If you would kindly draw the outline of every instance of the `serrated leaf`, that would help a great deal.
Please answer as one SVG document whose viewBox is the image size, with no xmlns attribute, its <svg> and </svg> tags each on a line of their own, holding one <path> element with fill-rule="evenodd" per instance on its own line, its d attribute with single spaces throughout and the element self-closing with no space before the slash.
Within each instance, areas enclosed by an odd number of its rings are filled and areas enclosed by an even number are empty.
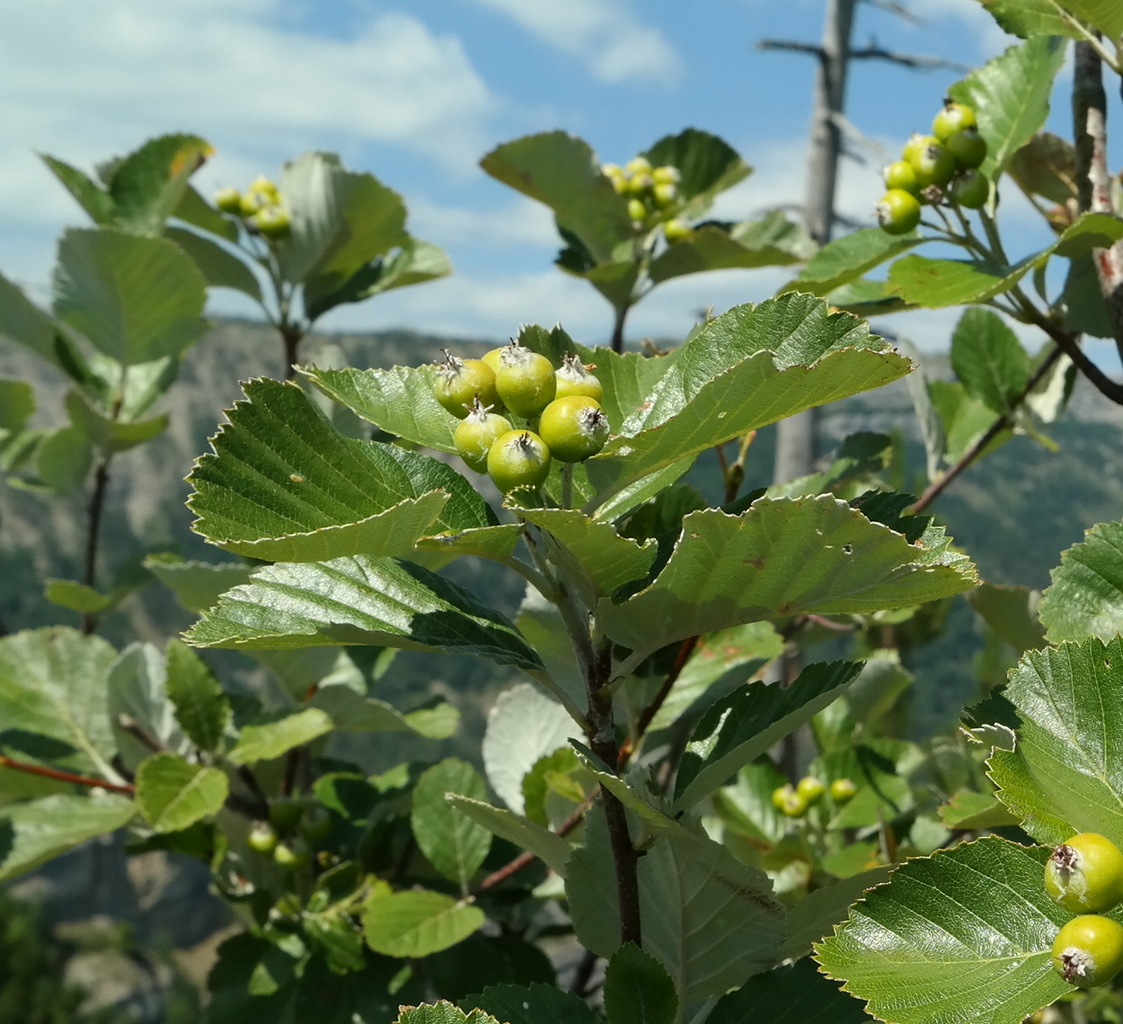
<svg viewBox="0 0 1123 1024">
<path fill-rule="evenodd" d="M 675 805 L 678 810 L 688 809 L 813 716 L 844 693 L 849 684 L 857 677 L 862 667 L 861 662 L 834 662 L 808 665 L 788 688 L 760 683 L 747 684 L 711 706 L 697 725 L 685 750 L 676 782 Z"/>
<path fill-rule="evenodd" d="M 1113 0 L 1064 0 L 1063 7 L 1076 16 L 1084 20 L 1110 40 L 1118 42 L 1123 35 L 1123 12 Z"/>
<path fill-rule="evenodd" d="M 85 795 L 60 793 L 25 802 L 0 807 L 0 882 L 30 870 L 94 837 L 114 831 L 128 823 L 135 813 L 132 801 L 122 796 L 104 793 Z"/>
<path fill-rule="evenodd" d="M 89 214 L 96 224 L 107 225 L 112 221 L 114 203 L 108 192 L 77 168 L 46 154 L 39 154 L 49 169 L 78 202 L 81 207 Z"/>
<path fill-rule="evenodd" d="M 113 205 L 113 225 L 135 234 L 153 236 L 161 233 L 165 223 L 182 200 L 189 178 L 215 150 L 201 137 L 183 134 L 173 134 L 151 139 L 116 165 L 109 183 L 109 190 Z"/>
<path fill-rule="evenodd" d="M 452 438 L 457 421 L 438 402 L 433 391 L 436 369 L 433 365 L 418 367 L 395 367 L 389 370 L 347 368 L 343 369 L 301 368 L 301 372 L 320 390 L 364 419 L 390 434 L 439 451 L 454 453 L 456 449 Z"/>
<path fill-rule="evenodd" d="M 360 556 L 321 563 L 281 564 L 259 570 L 248 584 L 228 592 L 184 637 L 194 645 L 254 649 L 276 649 L 357 644 L 473 654 L 533 671 L 541 671 L 541 661 L 510 622 L 463 589 L 417 565 L 392 559 L 376 559 Z"/>
<path fill-rule="evenodd" d="M 277 719 L 259 724 L 248 724 L 242 728 L 237 744 L 228 752 L 227 759 L 235 764 L 249 764 L 264 760 L 271 760 L 332 731 L 334 725 L 327 713 L 318 708 L 309 707 L 293 713 L 281 713 Z"/>
<path fill-rule="evenodd" d="M 1085 532 L 1085 539 L 1062 553 L 1060 566 L 1051 572 L 1051 584 L 1045 591 L 1039 610 L 1039 617 L 1046 630 L 1046 638 L 1053 643 L 1069 640 L 1077 641 L 1090 635 L 1107 640 L 1123 632 L 1123 522 L 1099 523 Z"/>
<path fill-rule="evenodd" d="M 530 684 L 521 683 L 502 693 L 489 711 L 486 730 L 482 745 L 482 758 L 489 783 L 497 795 L 516 813 L 523 814 L 524 804 L 522 786 L 524 777 L 542 757 L 568 745 L 569 738 L 580 736 L 580 728 L 561 705 Z"/>
<path fill-rule="evenodd" d="M 602 593 L 611 593 L 623 584 L 644 577 L 653 563 L 657 547 L 653 539 L 640 544 L 631 539 L 620 536 L 610 524 L 592 520 L 575 510 L 561 509 L 519 508 L 520 517 L 541 527 L 574 559 Z"/>
<path fill-rule="evenodd" d="M 215 814 L 221 809 L 228 795 L 229 785 L 226 775 L 220 769 L 199 764 L 192 764 L 175 754 L 159 753 L 148 758 L 138 767 L 136 779 L 136 800 L 138 808 L 150 825 L 159 832 L 179 831 L 198 821 Z"/>
<path fill-rule="evenodd" d="M 477 1008 L 491 1014 L 495 1020 L 510 1024 L 600 1024 L 601 1018 L 576 994 L 547 984 L 536 983 L 527 986 L 508 984 L 489 986 L 482 993 L 459 1000 L 461 1007 L 467 1009 Z"/>
<path fill-rule="evenodd" d="M 201 456 L 189 478 L 195 489 L 187 504 L 198 517 L 192 528 L 226 549 L 264 559 L 284 561 L 323 561 L 349 554 L 380 555 L 409 553 L 416 539 L 429 533 L 495 525 L 494 514 L 472 485 L 450 467 L 430 457 L 391 445 L 356 440 L 339 433 L 299 388 L 293 384 L 261 379 L 245 384 L 246 401 L 237 403 L 228 414 L 229 421 L 212 440 L 213 454 Z"/>
<path fill-rule="evenodd" d="M 467 1013 L 445 1001 L 440 1001 L 435 1004 L 425 1004 L 418 1006 L 400 1007 L 400 1014 L 394 1024 L 507 1024 L 477 1008 Z"/>
<path fill-rule="evenodd" d="M 584 463 L 597 492 L 592 509 L 626 487 L 685 458 L 797 412 L 888 383 L 910 371 L 911 364 L 868 330 L 867 324 L 845 313 L 831 313 L 823 301 L 806 294 L 790 294 L 752 306 L 739 306 L 708 322 L 681 350 L 640 406 L 632 413 L 602 453 Z"/>
<path fill-rule="evenodd" d="M 176 717 L 183 730 L 196 746 L 207 752 L 216 752 L 222 744 L 226 727 L 232 716 L 231 705 L 217 678 L 198 654 L 180 640 L 169 640 L 166 651 L 167 665 L 167 693 L 176 710 Z"/>
<path fill-rule="evenodd" d="M 117 748 L 107 710 L 107 672 L 117 653 L 106 641 L 61 626 L 17 633 L 0 638 L 0 719 L 3 723 L 3 752 L 18 758 L 42 762 L 115 781 L 119 778 L 110 763 Z"/>
<path fill-rule="evenodd" d="M 659 960 L 669 973 L 683 1006 L 723 993 L 778 962 L 784 926 L 784 910 L 771 894 L 771 884 L 764 872 L 738 862 L 725 847 L 674 824 L 661 832 L 637 863 L 644 951 Z M 614 863 L 602 811 L 595 807 L 586 818 L 583 845 L 572 852 L 567 870 L 566 891 L 577 937 L 586 948 L 608 958 L 620 947 L 618 904 Z"/>
<path fill-rule="evenodd" d="M 452 796 L 450 800 L 451 805 L 494 834 L 532 853 L 543 861 L 555 873 L 564 878 L 571 848 L 565 839 L 520 815 L 484 802 L 472 800 L 462 796 Z"/>
<path fill-rule="evenodd" d="M 190 257 L 167 239 L 140 237 L 113 230 L 70 230 L 65 232 L 60 241 L 54 279 L 55 311 L 59 318 L 83 334 L 98 351 L 127 366 L 182 353 L 199 339 L 207 327 L 203 314 L 206 284 Z"/>
<path fill-rule="evenodd" d="M 598 610 L 602 627 L 614 641 L 634 650 L 633 660 L 673 641 L 744 623 L 805 613 L 852 614 L 919 604 L 969 589 L 975 582 L 974 569 L 966 559 L 947 550 L 947 541 L 938 532 L 913 543 L 890 528 L 871 521 L 841 500 L 824 495 L 794 499 L 758 499 L 743 516 L 728 516 L 717 510 L 695 511 L 684 518 L 682 534 L 665 567 L 648 587 L 618 605 L 602 599 Z"/>
<path fill-rule="evenodd" d="M 1010 48 L 948 89 L 950 97 L 974 107 L 977 114 L 979 131 L 988 144 L 987 156 L 979 171 L 994 180 L 1019 149 L 1042 128 L 1049 112 L 1049 102 L 1054 79 L 1064 60 L 1066 45 L 1064 40 L 1053 36 L 1035 36 L 1024 43 Z"/>
<path fill-rule="evenodd" d="M 855 874 L 811 891 L 790 908 L 788 918 L 788 932 L 783 949 L 784 957 L 798 960 L 810 953 L 814 943 L 824 938 L 833 931 L 834 927 L 846 919 L 850 907 L 863 893 L 889 879 L 891 865 L 882 865 Z"/>
<path fill-rule="evenodd" d="M 1071 916 L 1050 899 L 1041 883 L 1047 848 L 1025 848 L 998 838 L 988 838 L 909 861 L 898 867 L 888 884 L 873 890 L 853 908 L 847 922 L 817 948 L 816 957 L 828 976 L 845 982 L 844 989 L 866 1002 L 871 1015 L 905 1024 L 949 1024 L 963 1021 L 966 1008 L 972 1019 L 985 1019 L 998 1024 L 1015 1024 L 1071 990 L 1051 965 L 1051 947 L 1058 928 Z M 963 1004 L 965 991 L 971 992 L 969 1009 Z"/>
<path fill-rule="evenodd" d="M 152 644 L 136 642 L 124 649 L 109 668 L 107 709 L 117 746 L 117 756 L 125 768 L 134 773 L 142 762 L 152 755 L 153 744 L 171 753 L 185 756 L 194 751 L 174 715 L 174 707 L 168 699 L 167 684 L 167 664 L 164 654 Z"/>
<path fill-rule="evenodd" d="M 421 851 L 429 861 L 443 876 L 459 883 L 463 892 L 491 850 L 491 832 L 462 813 L 446 799 L 446 793 L 482 801 L 486 795 L 486 787 L 482 779 L 470 764 L 455 758 L 446 758 L 423 773 L 415 784 L 410 815 L 411 829 Z"/>
<path fill-rule="evenodd" d="M 577 238 L 596 263 L 609 262 L 618 246 L 632 242 L 634 232 L 624 199 L 616 193 L 608 177 L 603 174 L 595 154 L 583 140 L 559 130 L 521 138 L 497 147 L 481 159 L 480 166 L 494 178 L 554 210 L 559 227 Z"/>
<path fill-rule="evenodd" d="M 924 240 L 916 233 L 894 237 L 878 227 L 862 229 L 845 235 L 831 242 L 814 255 L 800 273 L 782 291 L 797 291 L 823 296 L 842 286 L 858 280 L 870 270 L 921 244 Z"/>
<path fill-rule="evenodd" d="M 1079 31 L 1054 0 L 978 0 L 1004 31 L 1025 39 L 1040 35 L 1068 36 L 1080 39 Z"/>
<path fill-rule="evenodd" d="M 1075 832 L 1094 831 L 1109 835 L 1123 835 L 1123 690 L 1123 638 L 1116 637 L 1106 644 L 1095 638 L 1025 653 L 1012 674 L 1004 692 L 1022 719 L 1015 751 L 995 751 L 989 761 L 990 775 L 999 787 L 999 799 L 1024 822 L 1022 828 L 1041 842 L 1061 843 Z"/>
<path fill-rule="evenodd" d="M 0 274 L 0 336 L 28 349 L 54 365 L 62 367 L 55 351 L 54 339 L 55 333 L 52 319 L 31 302 L 20 288 Z"/>
<path fill-rule="evenodd" d="M 937 809 L 941 823 L 952 830 L 988 830 L 1000 827 L 1020 824 L 1020 819 L 1011 813 L 993 794 L 976 792 L 971 790 L 960 790 Z"/>
<path fill-rule="evenodd" d="M 707 1018 L 707 1024 L 754 1024 L 762 1019 L 772 1024 L 862 1024 L 872 1020 L 863 1010 L 860 1002 L 846 994 L 833 982 L 818 973 L 810 960 L 804 959 L 752 977 L 741 988 L 722 997 Z"/>
<path fill-rule="evenodd" d="M 1007 168 L 1007 172 L 1027 194 L 1039 195 L 1055 203 L 1062 204 L 1077 198 L 1078 190 L 1076 179 L 1075 152 L 1071 143 L 1049 132 L 1038 132 L 1014 154 Z M 1042 0 L 1049 5 L 1052 0 Z"/>
<path fill-rule="evenodd" d="M 378 888 L 364 903 L 362 913 L 363 930 L 367 944 L 376 952 L 399 958 L 423 957 L 455 945 L 482 926 L 485 920 L 483 912 L 472 903 L 441 893 L 419 889 L 391 893 L 384 885 Z"/>
<path fill-rule="evenodd" d="M 1030 372 L 1029 357 L 1014 332 L 992 311 L 973 307 L 963 313 L 952 336 L 951 360 L 953 369 L 969 395 L 981 401 L 997 413 L 1010 414 L 1028 385 Z"/>
<path fill-rule="evenodd" d="M 679 1015 L 679 1001 L 673 982 L 661 963 L 633 943 L 626 943 L 614 953 L 606 968 L 604 987 L 604 1005 L 609 1024 L 675 1024 Z"/>
</svg>

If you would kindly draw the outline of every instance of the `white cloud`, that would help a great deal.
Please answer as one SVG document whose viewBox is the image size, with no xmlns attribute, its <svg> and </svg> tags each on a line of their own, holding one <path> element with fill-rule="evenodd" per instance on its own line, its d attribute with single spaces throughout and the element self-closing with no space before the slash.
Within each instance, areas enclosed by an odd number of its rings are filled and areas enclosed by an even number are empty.
<svg viewBox="0 0 1123 1024">
<path fill-rule="evenodd" d="M 583 61 L 591 73 L 599 80 L 612 83 L 629 81 L 647 83 L 652 81 L 673 83 L 681 77 L 683 66 L 678 54 L 658 29 L 641 24 L 621 0 L 476 0 L 475 2 L 505 14 L 541 41 Z"/>
<path fill-rule="evenodd" d="M 436 34 L 414 17 L 393 12 L 371 16 L 345 40 L 301 34 L 284 26 L 284 0 L 164 0 L 153 4 L 114 0 L 90 4 L 66 0 L 38 0 L 8 9 L 0 45 L 0 108 L 8 150 L 46 149 L 79 163 L 134 148 L 146 135 L 173 130 L 195 131 L 230 151 L 276 161 L 291 154 L 294 137 L 313 147 L 344 148 L 344 144 L 389 143 L 468 172 L 487 144 L 486 122 L 495 104 L 455 36 Z"/>
</svg>

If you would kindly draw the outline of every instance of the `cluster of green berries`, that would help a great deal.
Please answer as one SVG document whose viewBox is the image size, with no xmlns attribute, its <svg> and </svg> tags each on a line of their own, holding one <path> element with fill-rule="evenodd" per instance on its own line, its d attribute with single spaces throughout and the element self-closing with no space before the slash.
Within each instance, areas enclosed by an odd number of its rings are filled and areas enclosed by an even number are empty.
<svg viewBox="0 0 1123 1024">
<path fill-rule="evenodd" d="M 653 166 L 645 156 L 637 156 L 624 165 L 602 164 L 602 171 L 618 194 L 627 197 L 628 213 L 637 231 L 646 231 L 655 223 L 660 223 L 667 243 L 672 244 L 689 238 L 693 229 L 685 219 L 668 215 L 681 205 L 680 183 L 681 173 L 677 167 L 670 165 Z"/>
<path fill-rule="evenodd" d="M 221 212 L 240 218 L 249 230 L 271 240 L 283 239 L 289 233 L 291 225 L 290 215 L 277 186 L 269 179 L 263 175 L 255 179 L 244 193 L 231 186 L 220 188 L 215 195 L 215 205 Z"/>
<path fill-rule="evenodd" d="M 828 792 L 828 788 L 819 778 L 812 776 L 804 776 L 794 786 L 790 783 L 776 788 L 772 794 L 772 802 L 774 807 L 787 817 L 800 818 Z M 836 806 L 840 806 L 848 802 L 856 793 L 856 785 L 848 778 L 840 778 L 832 781 L 829 787 L 830 798 Z"/>
<path fill-rule="evenodd" d="M 1123 924 L 1102 914 L 1123 902 L 1123 852 L 1112 842 L 1098 833 L 1082 833 L 1073 836 L 1054 849 L 1045 867 L 1044 886 L 1049 895 L 1064 908 L 1078 915 L 1060 928 L 1052 947 L 1052 964 L 1068 983 L 1084 988 L 1102 985 L 1110 981 L 1123 967 Z"/>
<path fill-rule="evenodd" d="M 877 215 L 881 227 L 889 234 L 904 234 L 914 229 L 919 223 L 922 205 L 948 203 L 965 208 L 979 209 L 986 203 L 989 193 L 989 182 L 977 169 L 986 157 L 987 143 L 978 132 L 976 113 L 972 107 L 948 99 L 933 121 L 931 135 L 914 133 L 903 148 L 901 158 L 885 167 L 883 175 L 887 191 L 877 206 Z"/>
<path fill-rule="evenodd" d="M 568 463 L 584 461 L 601 450 L 609 437 L 609 423 L 599 403 L 603 393 L 601 382 L 575 354 L 568 354 L 558 368 L 546 357 L 515 342 L 489 351 L 480 359 L 463 359 L 448 353 L 438 364 L 433 390 L 438 402 L 460 421 L 452 434 L 456 450 L 471 469 L 489 475 L 500 491 L 505 493 L 518 487 L 537 487 L 545 481 L 553 459 Z M 518 427 L 512 419 L 526 421 Z"/>
<path fill-rule="evenodd" d="M 317 801 L 285 797 L 271 801 L 268 821 L 256 821 L 247 836 L 247 844 L 252 851 L 273 859 L 281 867 L 294 870 L 308 864 L 314 847 L 326 839 L 333 826 L 330 813 Z"/>
</svg>

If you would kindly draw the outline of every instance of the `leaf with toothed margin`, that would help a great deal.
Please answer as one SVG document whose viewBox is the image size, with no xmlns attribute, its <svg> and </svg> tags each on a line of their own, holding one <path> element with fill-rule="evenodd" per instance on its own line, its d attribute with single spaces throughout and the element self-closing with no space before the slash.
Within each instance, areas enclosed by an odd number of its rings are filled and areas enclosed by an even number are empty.
<svg viewBox="0 0 1123 1024">
<path fill-rule="evenodd" d="M 246 401 L 237 403 L 228 415 L 230 420 L 211 441 L 213 452 L 198 459 L 189 479 L 195 489 L 187 504 L 198 517 L 193 528 L 219 546 L 236 553 L 273 561 L 324 561 L 344 555 L 407 555 L 420 537 L 439 532 L 493 526 L 498 520 L 474 487 L 451 467 L 426 455 L 383 443 L 359 441 L 339 433 L 296 385 L 261 379 L 245 384 Z"/>
<path fill-rule="evenodd" d="M 280 564 L 260 569 L 247 584 L 230 591 L 185 634 L 185 640 L 198 646 L 264 650 L 354 644 L 472 654 L 533 672 L 543 670 L 542 662 L 515 627 L 505 618 L 459 586 L 417 565 L 396 559 L 353 556 L 320 563 Z"/>
</svg>

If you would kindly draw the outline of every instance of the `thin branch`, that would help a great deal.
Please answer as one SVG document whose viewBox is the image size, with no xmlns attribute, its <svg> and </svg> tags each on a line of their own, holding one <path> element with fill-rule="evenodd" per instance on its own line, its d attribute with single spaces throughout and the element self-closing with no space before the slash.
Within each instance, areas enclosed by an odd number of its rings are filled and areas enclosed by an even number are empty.
<svg viewBox="0 0 1123 1024">
<path fill-rule="evenodd" d="M 870 59 L 881 60 L 917 70 L 951 70 L 961 74 L 971 70 L 969 66 L 956 61 L 924 55 L 906 54 L 889 51 L 872 43 L 864 49 L 851 49 L 848 53 L 849 58 L 857 60 Z"/>
<path fill-rule="evenodd" d="M 789 40 L 763 39 L 757 41 L 755 45 L 756 49 L 764 51 L 777 50 L 806 53 L 814 56 L 821 60 L 825 59 L 826 55 L 825 51 L 821 45 Z"/>
<path fill-rule="evenodd" d="M 621 746 L 618 758 L 618 767 L 623 767 L 642 739 L 654 718 L 666 700 L 701 639 L 698 635 L 684 640 L 681 644 L 674 663 L 659 691 L 641 714 L 637 722 L 634 734 Z"/>
<path fill-rule="evenodd" d="M 109 478 L 109 467 L 112 455 L 107 453 L 98 460 L 94 475 L 94 484 L 87 510 L 87 529 L 85 559 L 83 581 L 87 587 L 96 589 L 97 575 L 97 563 L 101 526 Z M 92 634 L 96 628 L 97 618 L 95 613 L 87 612 L 82 615 L 81 631 L 85 634 Z"/>
<path fill-rule="evenodd" d="M 0 766 L 25 773 L 53 779 L 91 788 L 100 788 L 109 791 L 133 795 L 136 791 L 135 784 L 117 784 L 98 778 L 64 771 L 17 760 L 0 754 Z"/>
<path fill-rule="evenodd" d="M 952 467 L 935 481 L 931 483 L 910 509 L 913 514 L 917 514 L 933 502 L 946 488 L 955 479 L 975 461 L 992 441 L 1004 430 L 1013 425 L 1013 417 L 1010 412 L 998 417 L 988 429 Z M 1062 354 L 1061 346 L 1055 346 L 1028 381 L 1025 387 L 1013 404 L 1015 408 L 1021 405 L 1036 386 L 1053 367 Z"/>
<path fill-rule="evenodd" d="M 483 879 L 475 889 L 478 893 L 495 887 L 508 879 L 531 864 L 538 858 L 531 851 L 525 851 Z M 582 802 L 567 819 L 558 826 L 556 834 L 563 837 L 571 832 L 584 818 L 600 790 L 598 785 Z"/>
</svg>

